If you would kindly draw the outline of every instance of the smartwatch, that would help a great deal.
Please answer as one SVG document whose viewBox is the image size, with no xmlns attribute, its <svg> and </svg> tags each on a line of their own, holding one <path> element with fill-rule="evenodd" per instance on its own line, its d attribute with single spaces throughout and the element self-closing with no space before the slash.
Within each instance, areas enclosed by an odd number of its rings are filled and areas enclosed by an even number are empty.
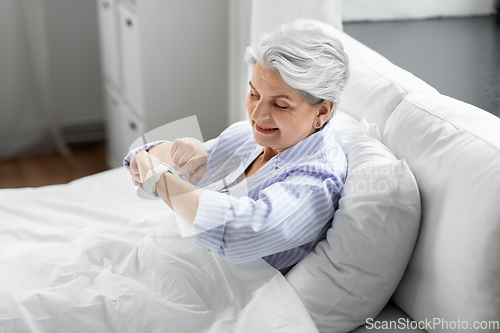
<svg viewBox="0 0 500 333">
<path fill-rule="evenodd" d="M 180 178 L 176 170 L 172 167 L 165 163 L 163 163 L 149 170 L 144 181 L 141 188 L 150 194 L 155 197 L 159 197 L 156 191 L 156 185 L 157 183 L 165 172 L 168 172 Z"/>
</svg>

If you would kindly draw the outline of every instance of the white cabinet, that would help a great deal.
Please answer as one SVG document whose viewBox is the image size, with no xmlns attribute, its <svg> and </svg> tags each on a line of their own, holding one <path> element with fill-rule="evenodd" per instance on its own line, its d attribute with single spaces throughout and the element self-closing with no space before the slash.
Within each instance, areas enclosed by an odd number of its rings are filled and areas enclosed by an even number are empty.
<svg viewBox="0 0 500 333">
<path fill-rule="evenodd" d="M 160 0 L 97 0 L 99 16 L 103 78 L 103 89 L 105 98 L 109 162 L 112 167 L 121 165 L 121 161 L 132 142 L 146 132 L 171 122 L 191 116 L 196 115 L 205 141 L 215 137 L 228 126 L 228 10 L 229 0 Z"/>
<path fill-rule="evenodd" d="M 127 100 L 140 115 L 144 115 L 144 110 L 142 100 L 141 64 L 140 60 L 139 25 L 139 20 L 136 14 L 135 14 L 124 5 L 120 5 L 118 9 L 119 17 L 119 28 L 121 47 L 121 69 L 123 76 L 123 91 L 125 99 Z"/>
<path fill-rule="evenodd" d="M 108 164 L 113 167 L 116 167 L 120 165 L 120 156 L 125 150 L 120 146 L 124 140 L 123 129 L 123 123 L 121 115 L 122 111 L 120 109 L 120 102 L 116 94 L 112 94 L 111 88 L 108 87 L 104 95 L 105 101 L 104 109 L 106 117 L 106 128 L 107 140 Z"/>
<path fill-rule="evenodd" d="M 97 0 L 98 12 L 98 17 L 100 33 L 101 61 L 101 66 L 105 81 L 106 80 L 117 88 L 121 81 L 120 75 L 119 60 L 119 52 L 116 13 L 116 0 Z"/>
<path fill-rule="evenodd" d="M 106 102 L 105 107 L 107 119 L 108 162 L 110 166 L 117 167 L 122 165 L 123 158 L 129 151 L 131 143 L 139 137 L 145 132 L 143 123 L 129 108 L 123 99 L 121 95 L 116 93 L 111 87 L 106 87 Z"/>
</svg>

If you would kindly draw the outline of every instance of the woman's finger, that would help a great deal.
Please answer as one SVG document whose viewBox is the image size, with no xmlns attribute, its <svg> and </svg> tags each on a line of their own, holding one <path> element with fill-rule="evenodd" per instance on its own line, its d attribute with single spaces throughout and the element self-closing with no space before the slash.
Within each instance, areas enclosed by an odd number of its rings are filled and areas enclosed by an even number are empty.
<svg viewBox="0 0 500 333">
<path fill-rule="evenodd" d="M 201 179 L 207 167 L 198 169 L 207 163 L 207 153 L 205 148 L 201 142 L 192 138 L 184 138 L 175 140 L 171 146 L 170 155 L 174 168 L 177 168 L 179 176 L 183 176 L 194 172 L 195 171 L 199 170 L 195 175 L 191 175 L 189 179 L 195 181 L 194 179 Z"/>
<path fill-rule="evenodd" d="M 181 157 L 178 162 L 177 166 L 180 168 L 184 167 L 189 161 L 193 160 L 194 156 L 195 156 L 195 152 L 191 151 L 186 151 Z M 193 163 L 192 161 L 191 163 Z"/>
<path fill-rule="evenodd" d="M 171 157 L 174 164 L 182 168 L 186 162 L 187 163 L 193 156 L 199 152 L 199 147 L 195 144 L 200 141 L 190 138 L 183 138 L 175 140 L 172 146 L 171 151 Z"/>
<path fill-rule="evenodd" d="M 171 147 L 170 154 L 170 156 L 174 165 L 179 165 L 179 162 L 181 158 L 186 152 L 187 150 L 183 139 L 176 139 L 173 143 Z"/>
<path fill-rule="evenodd" d="M 188 180 L 188 182 L 192 183 L 200 181 L 205 173 L 207 168 L 207 164 L 205 163 L 204 163 L 195 170 L 194 171 L 189 177 Z"/>
<path fill-rule="evenodd" d="M 131 174 L 132 179 L 134 183 L 135 186 L 135 183 L 143 184 L 141 183 L 140 174 L 138 173 L 133 173 L 135 174 Z"/>
<path fill-rule="evenodd" d="M 134 156 L 130 163 L 129 170 L 133 183 L 135 186 L 139 186 L 137 184 L 138 182 L 140 186 L 140 177 L 137 162 L 136 156 Z"/>
<path fill-rule="evenodd" d="M 192 158 L 179 169 L 178 172 L 179 176 L 183 176 L 197 170 L 204 165 L 205 165 L 207 160 L 206 157 L 197 157 L 195 156 Z M 206 170 L 206 166 L 204 171 L 202 168 L 203 172 Z"/>
<path fill-rule="evenodd" d="M 182 157 L 185 153 L 185 151 L 181 149 L 173 149 L 172 147 L 171 154 L 172 161 L 174 165 L 179 166 L 180 161 Z"/>
<path fill-rule="evenodd" d="M 192 172 L 196 169 L 197 165 L 195 165 L 195 161 L 194 160 L 190 160 L 187 162 L 177 171 L 179 176 L 181 176 L 181 177 Z"/>
<path fill-rule="evenodd" d="M 161 163 L 161 161 L 156 157 L 144 151 L 136 155 L 135 159 L 136 159 L 137 166 L 138 170 L 138 174 L 136 179 L 142 184 L 145 179 L 148 171 L 150 170 Z"/>
</svg>

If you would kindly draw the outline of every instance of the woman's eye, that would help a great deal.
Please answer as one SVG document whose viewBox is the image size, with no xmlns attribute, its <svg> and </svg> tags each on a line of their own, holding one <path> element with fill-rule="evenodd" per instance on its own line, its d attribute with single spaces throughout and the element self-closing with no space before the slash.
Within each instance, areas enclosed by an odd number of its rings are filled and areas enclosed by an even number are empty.
<svg viewBox="0 0 500 333">
<path fill-rule="evenodd" d="M 287 106 L 283 106 L 275 103 L 275 106 L 281 109 L 286 109 L 289 107 Z"/>
<path fill-rule="evenodd" d="M 257 99 L 259 98 L 259 96 L 253 93 L 250 94 L 252 98 Z"/>
</svg>

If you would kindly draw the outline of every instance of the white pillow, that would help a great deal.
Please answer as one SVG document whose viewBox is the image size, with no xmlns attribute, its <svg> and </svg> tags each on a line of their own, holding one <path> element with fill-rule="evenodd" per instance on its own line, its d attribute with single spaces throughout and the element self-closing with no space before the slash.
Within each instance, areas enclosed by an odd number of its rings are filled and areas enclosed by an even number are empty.
<svg viewBox="0 0 500 333">
<path fill-rule="evenodd" d="M 318 244 L 315 251 L 311 253 L 294 267 L 286 277 L 301 299 L 321 332 L 346 332 L 366 323 L 366 318 L 375 318 L 383 308 L 395 290 L 404 272 L 410 258 L 418 233 L 420 218 L 420 199 L 417 184 L 405 160 L 397 160 L 389 149 L 380 142 L 380 134 L 375 124 L 367 124 L 365 118 L 357 126 L 337 124 L 345 116 L 340 112 L 333 120 L 337 131 L 337 139 L 347 156 L 349 166 L 346 184 L 331 228 L 327 234 L 327 238 Z"/>
<path fill-rule="evenodd" d="M 422 200 L 422 221 L 417 245 L 404 276 L 393 298 L 394 303 L 416 321 L 437 319 L 451 323 L 448 327 L 439 325 L 433 331 L 452 332 L 498 332 L 498 327 L 487 329 L 473 328 L 474 324 L 491 325 L 500 320 L 500 118 L 470 105 L 446 96 L 429 94 L 417 94 L 408 97 L 399 105 L 387 122 L 384 141 L 398 155 L 408 162 L 418 182 Z M 452 325 L 456 325 L 459 318 L 462 324 L 454 329 Z"/>
</svg>

